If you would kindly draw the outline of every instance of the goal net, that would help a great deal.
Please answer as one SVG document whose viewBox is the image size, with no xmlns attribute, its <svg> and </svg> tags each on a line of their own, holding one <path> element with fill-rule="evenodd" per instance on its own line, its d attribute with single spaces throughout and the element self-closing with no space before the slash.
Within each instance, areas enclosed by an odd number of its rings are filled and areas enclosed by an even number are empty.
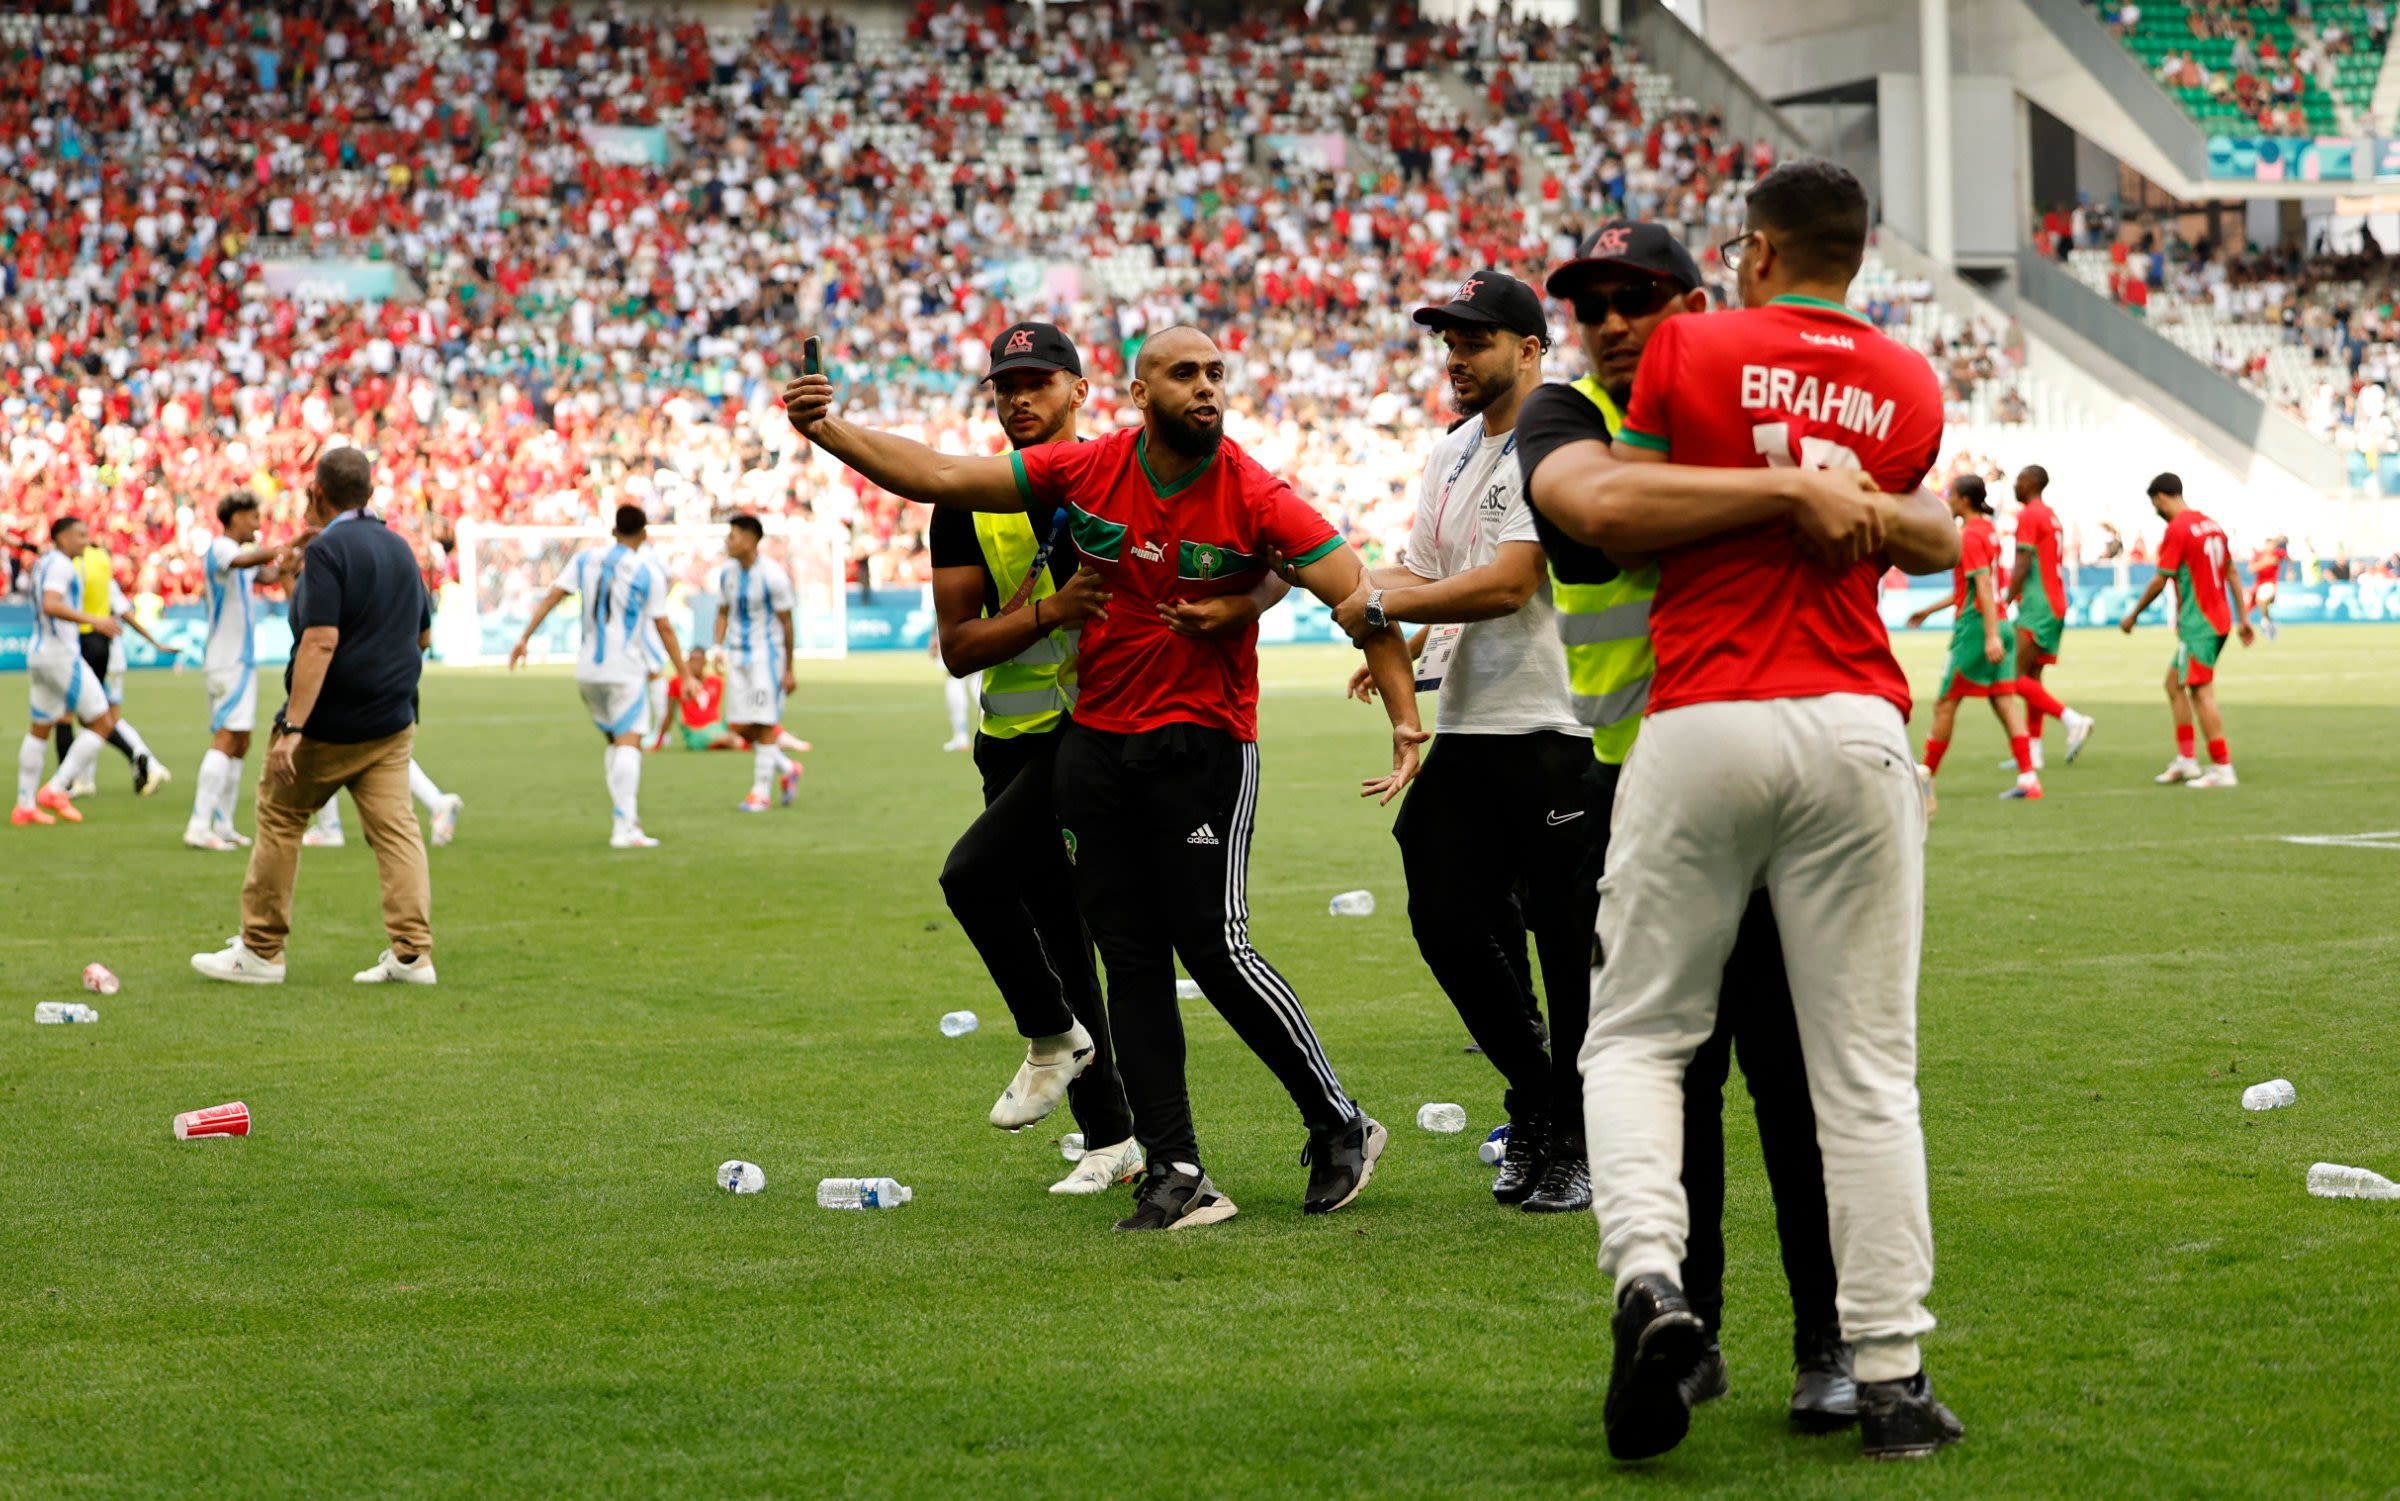
<svg viewBox="0 0 2400 1501">
<path fill-rule="evenodd" d="M 579 551 L 612 541 L 607 525 L 505 525 L 463 521 L 456 528 L 458 584 L 445 590 L 435 629 L 435 653 L 445 662 L 467 665 L 502 665 L 534 611 Z M 799 518 L 763 518 L 762 554 L 782 565 L 794 583 L 795 654 L 806 659 L 845 656 L 844 531 L 828 523 Z M 659 561 L 669 581 L 669 619 L 685 646 L 709 644 L 719 602 L 711 588 L 712 575 L 725 556 L 723 525 L 650 526 L 646 550 Z M 578 647 L 579 613 L 572 596 L 550 615 L 528 650 L 528 661 L 547 663 L 571 662 Z"/>
</svg>

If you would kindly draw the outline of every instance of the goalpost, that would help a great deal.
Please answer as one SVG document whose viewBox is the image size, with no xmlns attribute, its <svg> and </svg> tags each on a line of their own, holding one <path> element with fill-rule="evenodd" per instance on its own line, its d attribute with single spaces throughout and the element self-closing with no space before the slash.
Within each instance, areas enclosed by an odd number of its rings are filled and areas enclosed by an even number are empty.
<svg viewBox="0 0 2400 1501">
<path fill-rule="evenodd" d="M 536 608 L 578 551 L 612 541 L 606 522 L 570 525 L 504 525 L 462 520 L 456 528 L 457 583 L 444 588 L 435 626 L 434 654 L 446 664 L 501 666 Z M 765 517 L 761 553 L 782 565 L 793 581 L 796 656 L 832 659 L 846 655 L 845 534 L 839 526 L 801 518 Z M 669 619 L 684 644 L 706 646 L 711 639 L 718 602 L 709 585 L 716 566 L 723 561 L 723 525 L 650 526 L 646 551 L 657 559 L 669 580 Z M 552 613 L 528 650 L 529 662 L 568 663 L 577 649 L 578 614 L 571 599 Z"/>
</svg>

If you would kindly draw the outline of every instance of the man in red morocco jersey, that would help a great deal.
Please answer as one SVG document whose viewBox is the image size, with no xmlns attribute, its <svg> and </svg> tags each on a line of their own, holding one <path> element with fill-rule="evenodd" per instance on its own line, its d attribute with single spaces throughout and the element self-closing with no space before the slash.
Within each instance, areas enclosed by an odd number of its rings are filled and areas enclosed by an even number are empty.
<svg viewBox="0 0 2400 1501">
<path fill-rule="evenodd" d="M 2277 638 L 2277 628 L 2271 617 L 2271 609 L 2277 593 L 2282 568 L 2289 559 L 2288 537 L 2280 534 L 2269 538 L 2254 554 L 2251 564 L 2252 576 L 2250 603 L 2257 616 L 2258 627 L 2271 642 Z"/>
<path fill-rule="evenodd" d="M 2003 799 L 2039 800 L 2043 795 L 2005 647 L 2007 616 L 1995 577 L 2000 547 L 1984 480 L 1971 472 L 1954 479 L 1947 494 L 1950 508 L 1961 524 L 1961 547 L 1951 599 L 1911 613 L 1907 624 L 1913 629 L 1946 608 L 1955 612 L 1951 651 L 1917 773 L 1925 791 L 1928 817 L 1934 808 L 1933 784 L 1952 738 L 1958 704 L 1970 696 L 1990 702 L 2009 742 L 2016 785 L 2001 794 Z"/>
<path fill-rule="evenodd" d="M 2176 629 L 2179 643 L 2164 680 L 2176 737 L 2176 756 L 2154 780 L 2163 785 L 2182 782 L 2201 789 L 2238 786 L 2213 685 L 2217 661 L 2238 612 L 2241 643 L 2249 647 L 2255 634 L 2233 565 L 2227 536 L 2216 522 L 2186 504 L 2180 477 L 2166 471 L 2153 478 L 2148 491 L 2154 510 L 2169 523 L 2158 553 L 2155 575 L 2119 625 L 2127 635 L 2172 578 L 2177 590 Z M 2204 772 L 2195 758 L 2196 731 L 2206 737 L 2211 764 Z"/>
<path fill-rule="evenodd" d="M 1203 1171 L 1184 1077 L 1184 1037 L 1173 986 L 1176 957 L 1244 1042 L 1278 1075 L 1308 1125 L 1306 1213 L 1326 1213 L 1349 1204 L 1368 1180 L 1387 1135 L 1343 1090 L 1294 992 L 1248 939 L 1247 865 L 1258 786 L 1256 627 L 1224 640 L 1196 639 L 1169 626 L 1182 601 L 1251 590 L 1274 554 L 1329 607 L 1347 598 L 1365 574 L 1358 556 L 1314 509 L 1222 435 L 1225 359 L 1205 333 L 1180 326 L 1151 335 L 1140 351 L 1130 392 L 1144 422 L 1088 443 L 1039 445 L 996 457 L 957 458 L 834 417 L 828 379 L 806 375 L 785 386 L 786 412 L 803 435 L 889 492 L 970 511 L 1063 508 L 1071 543 L 1111 597 L 1110 610 L 1086 623 L 1078 649 L 1078 702 L 1057 759 L 1054 794 L 1081 908 L 1108 971 L 1108 1010 L 1128 1099 L 1150 1166 L 1124 1230 L 1168 1230 L 1221 1222 L 1235 1211 Z M 1408 648 L 1389 626 L 1359 638 L 1392 726 L 1393 770 L 1362 785 L 1388 802 L 1416 774 L 1422 742 Z"/>
<path fill-rule="evenodd" d="M 2055 698 L 2042 683 L 2043 668 L 2057 662 L 2069 601 L 2063 578 L 2063 533 L 2056 514 L 2046 501 L 2047 471 L 2040 465 L 2028 465 L 2017 474 L 2014 489 L 2020 504 L 2015 529 L 2016 565 L 2007 600 L 2018 609 L 2016 693 L 2025 701 L 2034 770 L 2043 770 L 2042 732 L 2044 716 L 2057 717 L 2066 728 L 2066 760 L 2074 762 L 2097 722 L 2092 716 L 2080 714 Z"/>
<path fill-rule="evenodd" d="M 1929 1389 L 1918 1350 L 1931 1276 L 1931 1239 L 1915 1068 L 1915 1007 L 1922 929 L 1924 814 L 1905 729 L 1909 692 L 1876 609 L 1879 575 L 1893 563 L 1918 575 L 1951 567 L 1959 544 L 1947 510 L 1918 488 L 1941 441 L 1941 394 L 1925 358 L 1881 336 L 1840 303 L 1863 258 L 1869 207 L 1857 179 L 1831 163 L 1799 160 L 1768 173 L 1747 197 L 1747 231 L 1721 252 L 1737 268 L 1744 310 L 1667 320 L 1645 350 L 1616 454 L 1673 468 L 1583 454 L 1589 488 L 1545 509 L 1568 534 L 1617 554 L 1656 555 L 1661 579 L 1649 615 L 1657 661 L 1645 724 L 1621 779 L 1597 925 L 1603 955 L 1582 1062 L 1603 1272 L 1614 1278 L 1616 1355 L 1603 1417 L 1611 1453 L 1624 1460 L 1660 1453 L 1682 1440 L 1706 1334 L 1676 1281 L 1689 1210 L 1678 1180 L 1685 1068 L 1714 1025 L 1722 969 L 1753 890 L 1767 888 L 1778 918 L 1824 1165 L 1843 1336 L 1853 1342 L 1864 1452 L 1883 1459 L 1931 1453 L 1964 1432 Z M 1771 473 L 1846 468 L 1858 515 Z M 1759 482 L 1701 504 L 1683 464 L 1753 470 Z"/>
</svg>

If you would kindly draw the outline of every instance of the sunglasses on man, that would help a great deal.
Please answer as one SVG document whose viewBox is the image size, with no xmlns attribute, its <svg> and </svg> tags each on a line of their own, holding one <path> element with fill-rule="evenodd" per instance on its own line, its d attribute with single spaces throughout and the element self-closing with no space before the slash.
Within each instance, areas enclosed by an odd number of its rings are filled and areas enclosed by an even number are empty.
<svg viewBox="0 0 2400 1501">
<path fill-rule="evenodd" d="M 1608 290 L 1593 288 L 1576 293 L 1570 300 L 1576 322 L 1595 326 L 1605 322 L 1612 311 L 1630 322 L 1657 312 L 1682 290 L 1666 280 L 1651 280 Z"/>
</svg>

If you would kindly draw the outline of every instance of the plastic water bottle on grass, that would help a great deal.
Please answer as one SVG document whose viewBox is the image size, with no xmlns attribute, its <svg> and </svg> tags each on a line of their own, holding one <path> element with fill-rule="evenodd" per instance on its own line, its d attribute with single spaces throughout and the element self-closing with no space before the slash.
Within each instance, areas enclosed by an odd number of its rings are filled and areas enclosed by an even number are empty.
<svg viewBox="0 0 2400 1501">
<path fill-rule="evenodd" d="M 1179 977 L 1174 984 L 1178 1001 L 1192 1001 L 1204 999 L 1204 992 L 1197 981 L 1189 978 Z"/>
<path fill-rule="evenodd" d="M 1083 1133 L 1067 1133 L 1059 1143 L 1062 1157 L 1069 1162 L 1079 1162 L 1087 1153 L 1086 1141 Z"/>
<path fill-rule="evenodd" d="M 939 1023 L 941 1032 L 948 1037 L 959 1037 L 975 1032 L 979 1026 L 979 1021 L 974 1012 L 962 1010 L 944 1014 Z"/>
<path fill-rule="evenodd" d="M 1509 1142 L 1511 1127 L 1507 1122 L 1492 1130 L 1478 1148 L 1479 1161 L 1488 1166 L 1496 1166 L 1504 1159 Z"/>
<path fill-rule="evenodd" d="M 2310 1168 L 2307 1179 L 2308 1192 L 2314 1196 L 2326 1198 L 2351 1198 L 2375 1200 L 2400 1200 L 2400 1185 L 2368 1169 L 2319 1161 Z"/>
<path fill-rule="evenodd" d="M 99 1014 L 95 1009 L 82 1003 L 64 1002 L 37 1002 L 34 1020 L 39 1024 L 69 1024 L 98 1022 Z"/>
<path fill-rule="evenodd" d="M 2241 1102 L 2244 1109 L 2256 1112 L 2267 1111 L 2291 1105 L 2296 1101 L 2296 1089 L 2289 1080 L 2275 1079 L 2248 1087 L 2243 1093 Z"/>
<path fill-rule="evenodd" d="M 1422 1129 L 1441 1134 L 1454 1134 L 1464 1131 L 1468 1118 L 1463 1107 L 1454 1103 L 1427 1103 L 1417 1111 L 1417 1122 Z"/>
<path fill-rule="evenodd" d="M 1329 915 L 1337 917 L 1349 916 L 1356 917 L 1371 916 L 1375 909 L 1375 900 L 1371 891 L 1361 889 L 1342 893 L 1332 898 L 1329 904 Z"/>
<path fill-rule="evenodd" d="M 829 1178 L 821 1180 L 817 1188 L 817 1202 L 822 1208 L 852 1210 L 875 1209 L 894 1209 L 911 1201 L 914 1191 L 888 1177 L 869 1178 Z"/>
</svg>

